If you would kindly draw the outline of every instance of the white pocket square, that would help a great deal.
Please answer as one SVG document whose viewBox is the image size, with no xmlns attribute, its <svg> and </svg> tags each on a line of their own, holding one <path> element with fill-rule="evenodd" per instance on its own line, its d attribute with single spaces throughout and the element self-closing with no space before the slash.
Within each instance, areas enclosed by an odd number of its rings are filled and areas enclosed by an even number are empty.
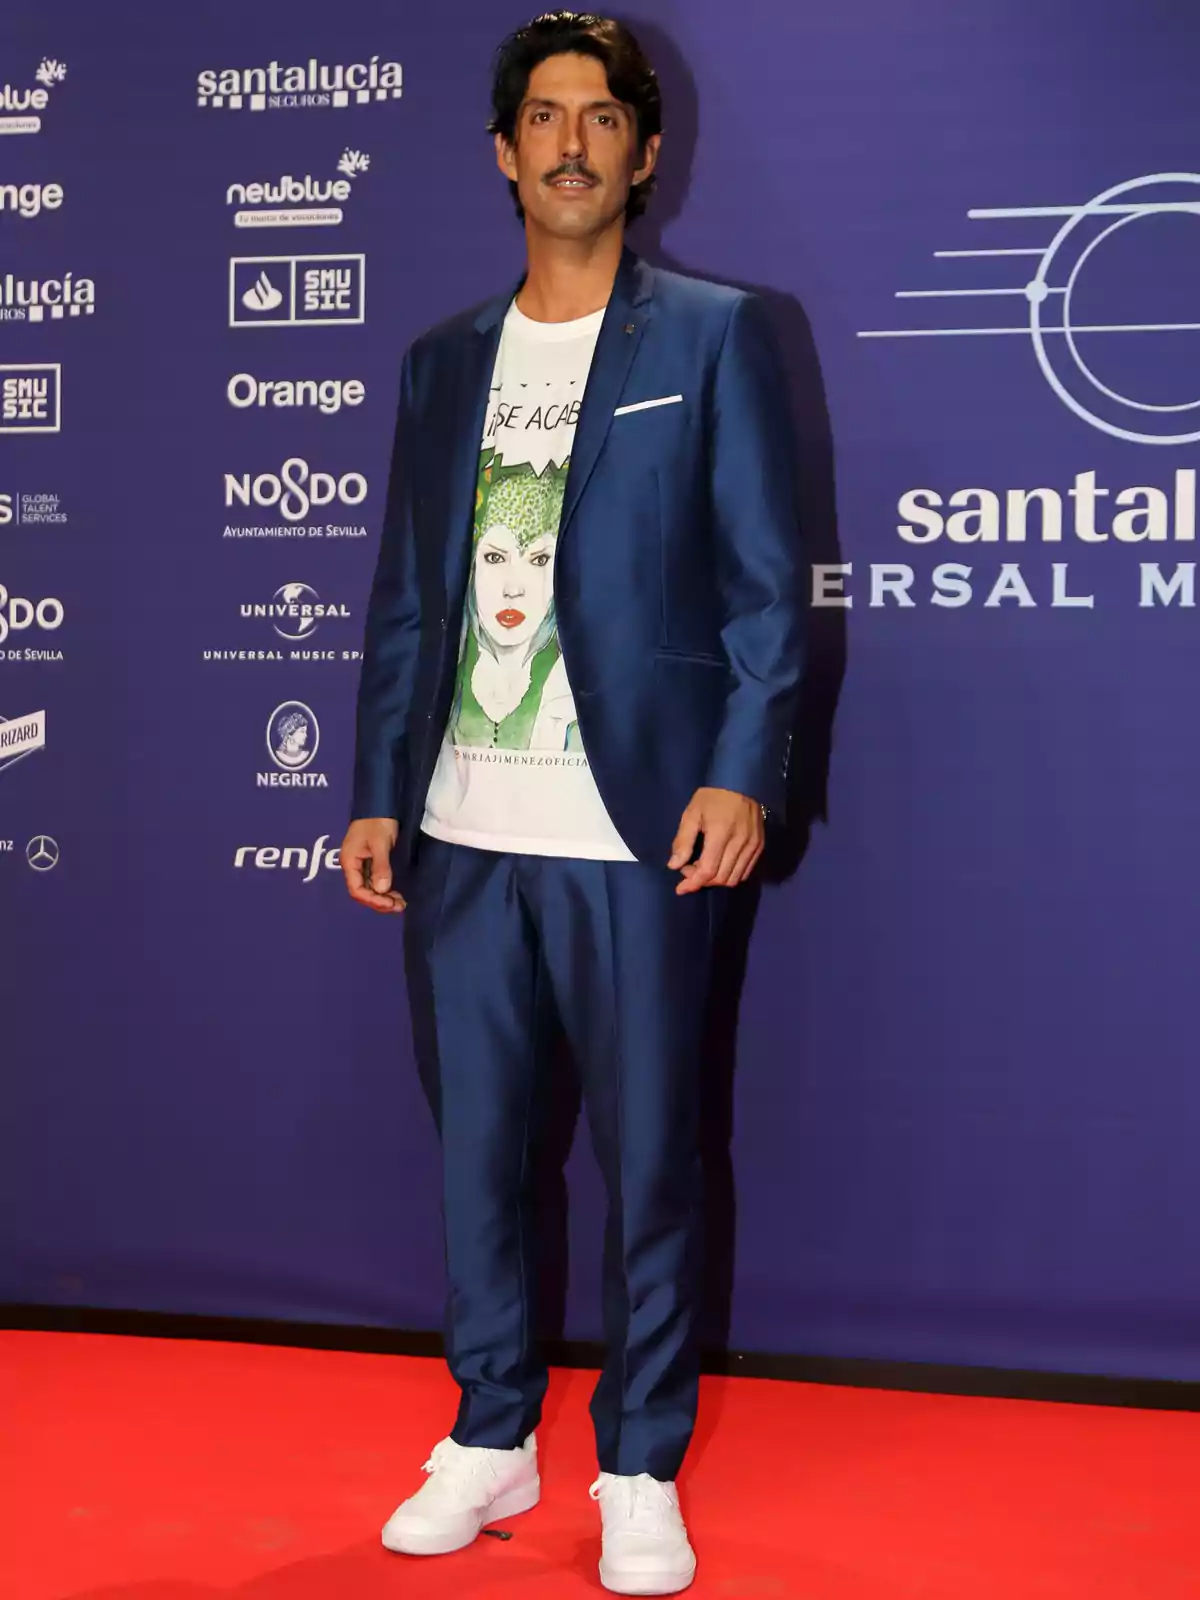
<svg viewBox="0 0 1200 1600">
<path fill-rule="evenodd" d="M 643 410 L 681 402 L 683 398 L 682 394 L 675 394 L 657 398 L 649 399 L 618 407 L 613 413 L 614 417 Z"/>
</svg>

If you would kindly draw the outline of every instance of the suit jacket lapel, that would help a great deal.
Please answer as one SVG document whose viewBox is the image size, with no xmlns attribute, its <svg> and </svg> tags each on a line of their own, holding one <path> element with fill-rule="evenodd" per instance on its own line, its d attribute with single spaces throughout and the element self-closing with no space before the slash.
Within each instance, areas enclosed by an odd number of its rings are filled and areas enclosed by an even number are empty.
<svg viewBox="0 0 1200 1600">
<path fill-rule="evenodd" d="M 598 459 L 651 308 L 652 281 L 650 268 L 626 248 L 623 252 L 586 383 L 568 471 L 559 535 L 566 528 Z M 468 572 L 479 460 L 491 378 L 505 314 L 523 280 L 487 304 L 477 317 L 467 336 L 454 391 L 454 408 L 449 423 L 453 445 L 446 558 L 447 600 L 452 611 L 464 592 Z"/>
<path fill-rule="evenodd" d="M 481 313 L 467 335 L 455 383 L 453 413 L 449 421 L 453 457 L 449 495 L 446 558 L 447 599 L 452 610 L 464 590 L 469 564 L 479 461 L 491 379 L 502 328 L 504 314 L 512 298 L 511 290 L 491 302 Z"/>
<path fill-rule="evenodd" d="M 642 335 L 643 328 L 650 315 L 651 270 L 626 247 L 623 254 L 599 334 L 580 409 L 568 471 L 559 536 L 566 530 L 598 459 Z"/>
</svg>

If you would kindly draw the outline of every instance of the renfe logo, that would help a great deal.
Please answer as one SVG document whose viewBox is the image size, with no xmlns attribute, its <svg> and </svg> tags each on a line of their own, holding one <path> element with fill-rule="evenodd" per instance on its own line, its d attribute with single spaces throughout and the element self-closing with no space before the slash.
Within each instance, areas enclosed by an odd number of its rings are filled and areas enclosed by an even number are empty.
<svg viewBox="0 0 1200 1600">
<path fill-rule="evenodd" d="M 352 102 L 359 105 L 401 98 L 402 90 L 402 66 L 396 61 L 383 61 L 375 54 L 366 62 L 328 66 L 311 57 L 305 65 L 283 65 L 274 59 L 264 67 L 200 71 L 197 78 L 197 103 L 201 107 L 259 111 L 269 109 L 319 107 L 345 108 Z"/>
<path fill-rule="evenodd" d="M 259 870 L 295 869 L 305 874 L 302 880 L 305 884 L 313 882 L 321 868 L 333 871 L 340 871 L 340 848 L 325 850 L 329 836 L 321 835 L 310 850 L 302 847 L 270 847 L 244 846 L 236 848 L 233 865 L 238 869 L 244 869 L 248 864 Z"/>
</svg>

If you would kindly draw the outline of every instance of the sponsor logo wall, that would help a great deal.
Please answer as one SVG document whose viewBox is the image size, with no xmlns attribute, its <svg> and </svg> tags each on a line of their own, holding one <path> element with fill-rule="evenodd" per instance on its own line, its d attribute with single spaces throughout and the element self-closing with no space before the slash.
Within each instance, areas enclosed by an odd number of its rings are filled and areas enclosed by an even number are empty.
<svg viewBox="0 0 1200 1600">
<path fill-rule="evenodd" d="M 738 1017 L 736 1293 L 725 1331 L 736 1348 L 1199 1379 L 1197 1294 L 1178 1264 L 1195 1258 L 1193 973 L 1200 906 L 1197 571 L 1200 452 L 1200 117 L 1190 68 L 1200 36 L 1195 6 L 1127 0 L 1042 7 L 1031 30 L 1009 5 L 855 0 L 825 11 L 765 0 L 752 29 L 730 28 L 726 0 L 661 5 L 666 123 L 663 185 L 630 242 L 692 274 L 763 286 L 802 410 L 797 452 L 808 537 L 813 722 L 793 744 L 799 817 L 820 809 L 797 879 L 765 892 Z M 22 995 L 0 1049 L 26 1076 L 0 1123 L 0 1183 L 63 1226 L 0 1257 L 0 1300 L 43 1302 L 72 1274 L 111 1304 L 433 1328 L 441 1319 L 437 1149 L 409 1056 L 397 921 L 352 907 L 338 880 L 353 757 L 354 696 L 405 346 L 424 329 L 516 280 L 522 238 L 484 130 L 490 55 L 509 20 L 488 0 L 414 8 L 385 3 L 169 7 L 133 41 L 90 0 L 3 0 L 0 145 L 0 967 Z M 641 571 L 668 593 L 711 550 L 673 545 L 648 512 Z M 595 1338 L 601 1325 L 587 1254 L 571 1264 L 570 1332 Z M 621 410 L 661 394 L 642 340 Z M 751 106 L 756 155 L 723 135 Z M 620 417 L 651 442 L 666 411 Z M 680 153 L 689 97 L 698 101 L 700 139 Z M 794 299 L 810 327 L 821 373 L 803 353 Z M 149 1135 L 160 1192 L 139 1189 Z M 419 1218 L 397 1249 L 395 1216 Z M 245 1196 L 269 1197 L 247 1227 Z"/>
</svg>

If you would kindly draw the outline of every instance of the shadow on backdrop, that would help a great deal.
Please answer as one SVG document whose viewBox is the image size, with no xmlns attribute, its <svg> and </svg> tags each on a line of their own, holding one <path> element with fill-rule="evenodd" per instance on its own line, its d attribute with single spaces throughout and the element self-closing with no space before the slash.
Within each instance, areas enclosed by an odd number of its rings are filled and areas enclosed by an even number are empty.
<svg viewBox="0 0 1200 1600">
<path fill-rule="evenodd" d="M 738 1016 L 751 936 L 764 884 L 784 883 L 799 869 L 815 822 L 827 820 L 828 778 L 835 714 L 846 667 L 846 613 L 837 607 L 808 612 L 807 662 L 793 734 L 785 821 L 769 830 L 767 851 L 755 882 L 733 893 L 717 946 L 702 1082 L 702 1145 L 706 1176 L 704 1284 L 699 1333 L 708 1370 L 725 1370 L 730 1335 L 736 1232 L 736 1186 L 731 1153 Z M 764 299 L 775 328 L 789 383 L 797 448 L 795 459 L 805 564 L 841 561 L 836 515 L 834 453 L 827 402 L 811 325 L 797 298 L 776 286 L 738 282 Z M 664 102 L 664 157 L 648 213 L 633 226 L 629 242 L 638 253 L 668 270 L 708 277 L 704 264 L 679 262 L 663 245 L 662 233 L 686 206 L 699 129 L 699 101 L 692 73 L 677 44 L 655 22 L 627 18 L 657 72 Z M 581 1091 L 560 1036 L 549 1075 L 539 1195 L 541 1237 L 540 1330 L 546 1340 L 561 1340 L 564 1326 L 568 1270 L 566 1161 L 579 1117 Z"/>
</svg>

